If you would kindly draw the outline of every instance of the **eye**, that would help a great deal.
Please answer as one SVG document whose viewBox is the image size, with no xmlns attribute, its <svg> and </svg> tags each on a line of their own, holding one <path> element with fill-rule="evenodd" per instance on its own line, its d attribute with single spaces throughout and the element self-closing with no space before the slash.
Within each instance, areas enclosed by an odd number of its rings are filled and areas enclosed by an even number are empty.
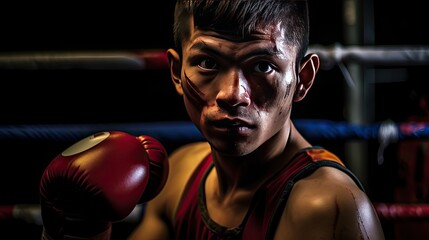
<svg viewBox="0 0 429 240">
<path fill-rule="evenodd" d="M 202 60 L 199 63 L 199 67 L 201 67 L 203 69 L 210 70 L 217 69 L 218 66 L 215 60 L 211 58 L 206 58 Z"/>
<path fill-rule="evenodd" d="M 271 64 L 267 62 L 260 62 L 256 64 L 254 68 L 255 71 L 261 73 L 269 73 L 274 70 L 273 69 L 273 68 Z"/>
</svg>

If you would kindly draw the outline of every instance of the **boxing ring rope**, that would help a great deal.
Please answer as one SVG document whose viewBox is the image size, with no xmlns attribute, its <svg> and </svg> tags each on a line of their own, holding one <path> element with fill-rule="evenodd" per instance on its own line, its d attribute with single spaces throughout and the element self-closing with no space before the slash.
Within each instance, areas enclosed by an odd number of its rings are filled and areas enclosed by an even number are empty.
<svg viewBox="0 0 429 240">
<path fill-rule="evenodd" d="M 50 69 L 57 70 L 76 69 L 99 70 L 135 70 L 168 69 L 168 64 L 165 50 L 138 50 L 134 51 L 117 51 L 113 52 L 97 51 L 50 52 L 0 53 L 0 70 L 33 70 Z M 96 132 L 117 130 L 127 132 L 134 135 L 149 135 L 156 138 L 162 142 L 188 142 L 203 140 L 202 135 L 191 122 L 156 122 L 152 123 L 89 124 L 73 124 L 0 125 L 0 140 L 59 141 L 76 141 Z M 327 140 L 331 141 L 352 140 L 373 140 L 379 142 L 378 163 L 383 164 L 383 150 L 391 143 L 402 140 L 419 139 L 429 139 L 429 124 L 422 122 L 408 122 L 396 123 L 388 121 L 365 125 L 358 125 L 345 122 L 337 122 L 326 120 L 317 120 L 295 119 L 294 123 L 304 136 L 311 140 Z M 338 44 L 330 47 L 314 45 L 309 47 L 309 52 L 315 52 L 320 56 L 322 69 L 330 69 L 337 65 L 341 68 L 343 63 L 353 63 L 390 66 L 391 65 L 417 66 L 422 65 L 429 65 L 429 46 L 418 47 L 406 46 L 381 46 L 361 47 L 355 46 L 345 47 Z M 429 204 L 374 203 L 377 212 L 381 219 L 392 220 L 414 219 L 425 220 L 429 219 Z M 20 219 L 29 223 L 41 225 L 40 206 L 36 204 L 16 204 L 12 205 L 0 206 L 0 221 L 15 219 Z M 138 205 L 134 210 L 124 221 L 137 222 L 143 209 L 143 205 Z"/>
<path fill-rule="evenodd" d="M 168 68 L 167 56 L 164 49 L 147 49 L 145 50 L 123 51 L 92 51 L 36 52 L 0 53 L 0 69 L 30 70 L 51 69 L 59 70 L 64 69 L 110 70 L 135 70 L 164 69 Z M 339 43 L 332 46 L 311 45 L 308 52 L 313 52 L 318 54 L 321 60 L 321 69 L 330 69 L 337 65 L 342 66 L 343 63 L 353 63 L 379 65 L 429 65 L 429 46 L 341 46 Z"/>
<path fill-rule="evenodd" d="M 117 130 L 127 132 L 134 135 L 146 134 L 154 137 L 161 141 L 198 141 L 204 139 L 192 122 L 188 121 L 166 121 L 164 122 L 126 123 L 100 124 L 42 124 L 0 125 L 0 140 L 29 140 L 40 141 L 44 140 L 53 141 L 75 141 L 92 134 L 95 132 Z M 298 130 L 306 137 L 311 140 L 326 140 L 330 141 L 353 140 L 378 140 L 382 142 L 394 142 L 399 140 L 416 139 L 429 139 L 429 124 L 424 122 L 406 122 L 396 123 L 389 120 L 371 124 L 361 125 L 344 122 L 333 121 L 321 119 L 294 119 L 293 121 Z"/>
<path fill-rule="evenodd" d="M 39 70 L 43 69 L 62 70 L 76 69 L 93 70 L 139 70 L 160 69 L 164 69 L 168 68 L 167 56 L 165 50 L 160 50 L 154 49 L 152 50 L 120 51 L 83 51 L 43 52 L 32 52 L 4 53 L 0 54 L 0 69 L 11 70 Z"/>
<path fill-rule="evenodd" d="M 429 220 L 429 204 L 425 204 L 399 203 L 373 203 L 373 204 L 380 219 L 385 220 Z"/>
<path fill-rule="evenodd" d="M 402 65 L 403 66 L 412 66 L 429 65 L 429 46 L 363 46 L 350 46 L 346 47 L 339 44 L 335 44 L 328 47 L 320 45 L 313 45 L 309 47 L 309 51 L 317 53 L 321 60 L 321 67 L 324 69 L 330 69 L 340 63 L 353 63 L 373 65 L 396 66 Z"/>
<path fill-rule="evenodd" d="M 396 203 L 373 203 L 374 206 L 378 215 L 381 220 L 392 220 L 396 221 L 413 220 L 425 221 L 429 219 L 429 204 Z M 14 220 L 18 219 L 26 222 L 29 224 L 43 225 L 40 206 L 39 204 L 16 204 L 14 205 L 6 205 L 0 206 L 0 221 Z M 140 220 L 144 210 L 144 204 L 138 204 L 133 210 L 125 219 L 121 220 L 121 222 L 137 223 Z"/>
<path fill-rule="evenodd" d="M 191 142 L 204 140 L 202 136 L 195 126 L 191 122 L 183 121 L 167 122 L 137 123 L 103 124 L 87 124 L 25 125 L 8 125 L 0 126 L 0 140 L 7 140 L 64 141 L 76 141 L 96 132 L 108 131 L 115 130 L 127 132 L 134 135 L 140 135 L 145 134 L 156 138 L 162 142 Z M 383 151 L 389 144 L 400 140 L 429 138 L 429 125 L 423 122 L 413 122 L 395 123 L 388 120 L 383 122 L 364 125 L 353 124 L 346 122 L 336 122 L 327 120 L 303 119 L 296 119 L 294 122 L 298 130 L 306 137 L 311 140 L 337 141 L 346 140 L 378 140 L 380 144 L 378 152 L 378 164 L 384 163 Z"/>
</svg>

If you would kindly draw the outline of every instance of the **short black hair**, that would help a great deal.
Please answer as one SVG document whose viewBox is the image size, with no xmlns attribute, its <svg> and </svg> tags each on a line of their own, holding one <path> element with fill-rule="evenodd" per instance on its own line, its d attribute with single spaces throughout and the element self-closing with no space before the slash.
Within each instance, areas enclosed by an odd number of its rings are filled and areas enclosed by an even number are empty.
<svg viewBox="0 0 429 240">
<path fill-rule="evenodd" d="M 175 8 L 173 31 L 174 44 L 181 55 L 181 43 L 190 37 L 189 21 L 192 15 L 194 18 L 194 25 L 201 29 L 205 29 L 239 35 L 243 37 L 250 33 L 260 26 L 267 26 L 271 24 L 281 22 L 285 30 L 284 37 L 290 43 L 298 47 L 297 58 L 299 62 L 306 54 L 309 42 L 309 27 L 308 4 L 306 0 L 177 0 Z"/>
</svg>

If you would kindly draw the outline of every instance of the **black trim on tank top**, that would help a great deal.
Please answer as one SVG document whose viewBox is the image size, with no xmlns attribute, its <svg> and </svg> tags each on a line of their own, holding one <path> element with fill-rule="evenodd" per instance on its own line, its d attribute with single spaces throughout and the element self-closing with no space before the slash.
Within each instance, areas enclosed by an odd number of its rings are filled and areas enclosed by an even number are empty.
<svg viewBox="0 0 429 240">
<path fill-rule="evenodd" d="M 215 233 L 220 236 L 224 239 L 241 239 L 241 236 L 244 225 L 246 223 L 248 214 L 247 213 L 243 222 L 239 226 L 231 228 L 224 227 L 213 221 L 209 215 L 208 210 L 206 206 L 205 189 L 205 183 L 208 176 L 214 166 L 213 162 L 212 162 L 203 176 L 200 182 L 199 190 L 198 195 L 198 205 L 202 219 L 208 228 Z"/>
</svg>

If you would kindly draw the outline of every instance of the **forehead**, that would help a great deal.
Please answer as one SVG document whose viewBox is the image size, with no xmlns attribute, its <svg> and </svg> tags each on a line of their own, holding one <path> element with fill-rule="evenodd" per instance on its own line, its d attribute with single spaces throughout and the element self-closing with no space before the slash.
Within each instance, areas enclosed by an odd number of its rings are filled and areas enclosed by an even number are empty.
<svg viewBox="0 0 429 240">
<path fill-rule="evenodd" d="M 283 36 L 283 32 L 281 26 L 277 25 L 258 29 L 254 32 L 245 36 L 241 36 L 236 34 L 229 34 L 224 32 L 220 32 L 208 30 L 204 30 L 191 26 L 190 39 L 183 45 L 184 56 L 191 56 L 203 52 L 220 56 L 226 59 L 234 59 L 239 61 L 258 55 L 270 56 L 286 60 L 286 59 L 291 60 L 295 59 L 297 47 L 288 45 Z"/>
<path fill-rule="evenodd" d="M 250 32 L 238 32 L 233 30 L 229 30 L 214 28 L 195 26 L 194 20 L 191 15 L 188 22 L 189 36 L 188 43 L 192 43 L 197 39 L 205 37 L 211 37 L 216 38 L 220 40 L 234 42 L 239 43 L 243 42 L 260 41 L 265 41 L 279 44 L 280 43 L 286 44 L 285 31 L 284 26 L 279 22 L 274 23 L 267 25 L 261 26 L 257 26 Z"/>
<path fill-rule="evenodd" d="M 204 20 L 192 14 L 187 16 L 189 25 L 187 26 L 191 29 L 196 29 L 208 31 L 212 31 L 220 33 L 224 35 L 228 35 L 236 37 L 245 39 L 255 34 L 268 34 L 276 32 L 281 33 L 285 31 L 283 19 L 277 18 L 265 21 L 258 21 L 254 18 L 252 25 L 248 22 L 243 22 L 239 19 L 229 19 L 229 18 L 221 20 L 213 20 L 209 18 L 204 18 Z M 219 17 L 221 19 L 223 18 Z"/>
</svg>

